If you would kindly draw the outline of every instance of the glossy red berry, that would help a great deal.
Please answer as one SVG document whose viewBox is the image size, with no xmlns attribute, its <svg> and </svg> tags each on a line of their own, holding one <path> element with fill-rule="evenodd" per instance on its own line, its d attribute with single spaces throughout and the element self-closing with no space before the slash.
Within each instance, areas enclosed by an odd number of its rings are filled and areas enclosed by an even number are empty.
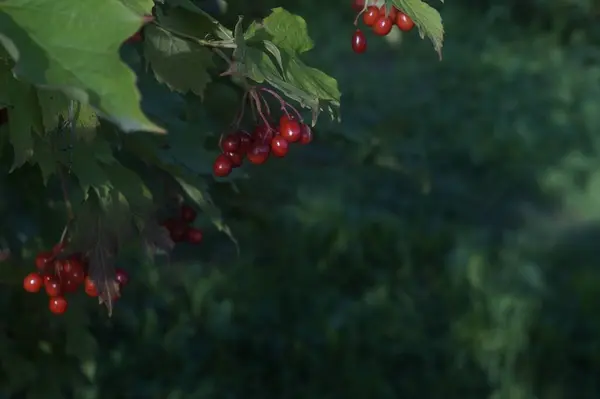
<svg viewBox="0 0 600 399">
<path fill-rule="evenodd" d="M 51 264 L 54 259 L 54 254 L 50 251 L 46 252 L 42 252 L 37 255 L 35 259 L 35 263 L 36 267 L 39 271 L 45 271 Z"/>
<path fill-rule="evenodd" d="M 221 142 L 221 149 L 225 152 L 235 152 L 239 150 L 240 149 L 241 141 L 240 137 L 237 133 L 235 134 L 230 134 L 224 137 Z"/>
<path fill-rule="evenodd" d="M 56 296 L 58 297 L 54 297 L 50 298 L 49 303 L 49 307 L 50 311 L 54 314 L 60 315 L 65 313 L 67 309 L 68 305 L 67 301 L 64 297 L 60 296 Z"/>
<path fill-rule="evenodd" d="M 82 285 L 77 282 L 69 277 L 65 278 L 60 278 L 60 282 L 61 290 L 65 293 L 71 293 L 76 292 L 80 285 Z"/>
<path fill-rule="evenodd" d="M 352 49 L 355 53 L 360 54 L 365 52 L 367 48 L 367 41 L 365 36 L 363 32 L 359 29 L 357 29 L 354 33 L 352 37 Z"/>
<path fill-rule="evenodd" d="M 225 152 L 227 153 L 223 153 L 230 159 L 233 168 L 236 168 L 241 166 L 243 161 L 243 158 L 241 154 L 237 152 Z"/>
<path fill-rule="evenodd" d="M 201 230 L 194 228 L 190 228 L 188 231 L 187 235 L 187 239 L 189 243 L 196 244 L 201 242 L 203 237 L 203 234 Z"/>
<path fill-rule="evenodd" d="M 38 273 L 29 273 L 25 278 L 23 282 L 23 286 L 25 291 L 32 293 L 38 293 L 41 288 L 43 284 L 43 280 L 42 276 Z"/>
<path fill-rule="evenodd" d="M 390 33 L 393 26 L 393 21 L 388 17 L 384 16 L 380 16 L 373 26 L 373 32 L 377 35 L 381 36 L 385 36 L 389 34 Z"/>
<path fill-rule="evenodd" d="M 57 278 L 53 277 L 48 277 L 50 278 L 46 279 L 45 284 L 44 284 L 46 292 L 48 296 L 53 297 L 60 296 L 62 292 L 62 290 L 60 282 Z"/>
<path fill-rule="evenodd" d="M 273 133 L 271 128 L 265 124 L 259 124 L 255 129 L 252 134 L 252 139 L 255 144 L 264 144 L 270 142 L 273 136 Z"/>
<path fill-rule="evenodd" d="M 394 22 L 396 18 L 398 12 L 397 8 L 392 6 L 388 12 L 386 5 L 384 4 L 379 8 L 379 12 L 381 16 L 386 16 L 392 20 L 392 22 Z"/>
<path fill-rule="evenodd" d="M 215 176 L 220 177 L 224 177 L 228 176 L 231 172 L 233 168 L 233 162 L 224 154 L 220 154 L 216 159 L 213 165 L 213 172 Z"/>
<path fill-rule="evenodd" d="M 295 142 L 299 140 L 301 136 L 301 130 L 300 123 L 286 115 L 284 115 L 280 118 L 279 131 L 280 136 L 290 142 Z"/>
<path fill-rule="evenodd" d="M 247 157 L 250 162 L 256 165 L 259 165 L 265 163 L 269 156 L 270 150 L 269 146 L 264 144 L 257 144 L 252 147 L 247 154 Z"/>
<path fill-rule="evenodd" d="M 301 138 L 300 139 L 300 143 L 304 145 L 311 143 L 313 139 L 313 134 L 312 130 L 310 126 L 306 124 L 302 124 L 301 128 L 302 128 Z"/>
<path fill-rule="evenodd" d="M 79 285 L 83 283 L 85 279 L 85 272 L 84 267 L 81 261 L 75 258 L 73 259 L 67 259 L 60 261 L 58 266 L 59 272 L 59 276 L 63 279 L 67 279 L 72 280 L 73 284 Z"/>
<path fill-rule="evenodd" d="M 116 282 L 122 286 L 123 286 L 127 285 L 129 281 L 129 277 L 128 273 L 124 270 L 118 267 L 115 271 L 115 278 Z"/>
<path fill-rule="evenodd" d="M 276 136 L 272 139 L 271 144 L 271 152 L 276 156 L 280 157 L 284 157 L 288 153 L 289 149 L 289 141 L 284 138 L 281 136 Z"/>
<path fill-rule="evenodd" d="M 406 32 L 412 30 L 414 27 L 414 21 L 407 15 L 402 12 L 398 12 L 395 19 L 395 23 L 401 31 L 405 31 Z"/>
<path fill-rule="evenodd" d="M 196 219 L 197 213 L 193 208 L 188 205 L 183 205 L 181 206 L 180 211 L 180 219 L 186 223 L 192 223 Z"/>
<path fill-rule="evenodd" d="M 380 15 L 380 12 L 378 7 L 374 6 L 369 6 L 362 15 L 363 21 L 363 23 L 367 26 L 373 26 L 378 19 Z"/>
<path fill-rule="evenodd" d="M 84 290 L 87 295 L 91 297 L 97 297 L 99 294 L 96 286 L 94 282 L 88 277 L 87 277 L 84 284 Z"/>
</svg>

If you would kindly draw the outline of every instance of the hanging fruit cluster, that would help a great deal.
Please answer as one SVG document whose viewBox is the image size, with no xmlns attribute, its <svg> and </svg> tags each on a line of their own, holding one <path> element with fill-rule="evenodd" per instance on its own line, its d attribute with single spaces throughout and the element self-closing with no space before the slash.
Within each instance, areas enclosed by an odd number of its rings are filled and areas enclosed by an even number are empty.
<svg viewBox="0 0 600 399">
<path fill-rule="evenodd" d="M 267 88 L 257 88 L 248 92 L 243 101 L 249 96 L 251 105 L 254 111 L 258 114 L 259 122 L 251 133 L 238 128 L 243 115 L 243 104 L 240 114 L 234 124 L 234 132 L 226 135 L 220 141 L 221 154 L 215 159 L 213 166 L 213 174 L 218 177 L 226 177 L 236 168 L 242 165 L 244 158 L 253 164 L 258 165 L 265 163 L 271 154 L 277 157 L 284 157 L 288 154 L 291 143 L 309 144 L 313 139 L 312 129 L 307 124 L 303 123 L 302 118 L 298 111 L 273 91 Z M 278 125 L 273 122 L 268 105 L 260 92 L 269 94 L 279 101 L 283 115 L 279 118 Z"/>
<path fill-rule="evenodd" d="M 201 243 L 203 236 L 202 231 L 190 225 L 192 224 L 196 218 L 197 214 L 193 208 L 185 204 L 183 204 L 180 209 L 179 215 L 165 220 L 162 224 L 169 232 L 172 241 L 178 243 L 186 241 L 193 244 Z"/>
<path fill-rule="evenodd" d="M 24 279 L 23 284 L 24 290 L 31 293 L 38 293 L 43 287 L 49 298 L 49 308 L 52 313 L 59 315 L 66 312 L 68 305 L 66 295 L 77 291 L 82 285 L 86 294 L 91 297 L 98 297 L 99 293 L 95 284 L 88 276 L 88 265 L 85 259 L 79 254 L 73 254 L 66 257 L 60 256 L 65 244 L 61 242 L 50 251 L 40 253 L 34 258 L 37 271 L 29 273 Z M 115 269 L 115 279 L 121 289 L 129 282 L 128 274 L 121 269 Z"/>
<path fill-rule="evenodd" d="M 394 6 L 387 8 L 385 4 L 377 6 L 377 0 L 353 0 L 353 9 L 358 12 L 354 25 L 358 26 L 358 21 L 362 15 L 362 20 L 365 26 L 370 27 L 375 34 L 379 36 L 387 36 L 395 25 L 402 31 L 407 32 L 413 29 L 415 24 L 409 16 L 399 9 Z M 364 53 L 367 49 L 367 40 L 363 31 L 358 27 L 352 37 L 352 48 L 355 53 Z"/>
</svg>

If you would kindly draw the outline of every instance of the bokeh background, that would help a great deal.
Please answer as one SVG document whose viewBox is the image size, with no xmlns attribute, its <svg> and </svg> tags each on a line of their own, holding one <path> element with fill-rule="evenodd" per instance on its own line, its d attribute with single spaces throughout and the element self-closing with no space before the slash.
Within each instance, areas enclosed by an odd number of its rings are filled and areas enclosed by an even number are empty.
<svg viewBox="0 0 600 399">
<path fill-rule="evenodd" d="M 226 18 L 234 22 L 238 13 L 258 17 L 281 5 L 303 16 L 317 45 L 306 59 L 338 79 L 343 95 L 343 123 L 319 125 L 316 142 L 282 160 L 248 170 L 252 178 L 214 186 L 215 197 L 241 246 L 238 257 L 226 237 L 210 233 L 201 249 L 185 249 L 168 265 L 145 265 L 134 259 L 123 261 L 133 280 L 111 319 L 88 300 L 74 301 L 65 317 L 51 317 L 45 309 L 45 300 L 21 293 L 19 281 L 31 265 L 12 265 L 0 290 L 0 390 L 5 398 L 326 399 L 519 399 L 600 398 L 600 141 L 600 2 L 592 0 L 448 0 L 441 8 L 447 32 L 443 62 L 416 32 L 402 35 L 396 31 L 386 40 L 368 34 L 369 52 L 357 56 L 350 49 L 353 16 L 349 0 L 313 1 L 229 0 Z M 13 194 L 4 187 L 27 184 L 13 181 L 3 185 L 3 207 L 19 218 Z M 53 231 L 48 214 L 28 215 L 36 230 Z"/>
</svg>

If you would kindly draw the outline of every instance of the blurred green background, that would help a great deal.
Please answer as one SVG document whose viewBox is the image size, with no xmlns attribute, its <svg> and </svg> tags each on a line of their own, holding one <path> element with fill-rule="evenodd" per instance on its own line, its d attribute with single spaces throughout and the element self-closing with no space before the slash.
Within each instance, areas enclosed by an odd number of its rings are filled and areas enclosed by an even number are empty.
<svg viewBox="0 0 600 399">
<path fill-rule="evenodd" d="M 387 40 L 368 34 L 369 51 L 357 56 L 350 49 L 353 16 L 349 0 L 313 1 L 236 0 L 228 2 L 228 21 L 241 14 L 259 17 L 280 5 L 303 16 L 317 45 L 307 60 L 338 79 L 342 92 L 343 123 L 318 125 L 315 144 L 294 151 L 289 157 L 249 170 L 251 178 L 238 183 L 236 191 L 224 184 L 215 185 L 215 196 L 241 245 L 239 258 L 225 237 L 210 235 L 200 250 L 187 249 L 167 267 L 126 262 L 133 280 L 111 319 L 88 300 L 74 301 L 65 317 L 51 317 L 45 309 L 45 299 L 20 292 L 20 280 L 31 265 L 18 265 L 7 274 L 20 277 L 1 281 L 0 312 L 0 398 L 331 399 L 486 399 L 519 399 L 600 398 L 600 145 L 600 26 L 597 22 L 600 2 L 591 0 L 448 0 L 441 8 L 447 34 L 442 63 L 415 31 L 401 36 L 397 30 Z M 42 213 L 30 219 L 51 224 Z"/>
</svg>

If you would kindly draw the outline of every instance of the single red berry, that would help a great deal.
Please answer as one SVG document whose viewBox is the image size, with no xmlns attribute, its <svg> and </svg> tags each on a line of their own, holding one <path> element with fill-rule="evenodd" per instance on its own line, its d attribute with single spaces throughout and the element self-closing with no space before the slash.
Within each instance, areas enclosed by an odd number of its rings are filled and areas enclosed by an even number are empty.
<svg viewBox="0 0 600 399">
<path fill-rule="evenodd" d="M 238 135 L 240 139 L 240 147 L 237 153 L 243 155 L 247 153 L 250 148 L 252 144 L 252 136 L 247 132 L 242 130 L 238 132 Z"/>
<path fill-rule="evenodd" d="M 79 287 L 81 284 L 69 277 L 65 277 L 67 278 L 60 278 L 60 282 L 61 290 L 65 293 L 71 293 L 76 292 Z"/>
<path fill-rule="evenodd" d="M 203 234 L 201 230 L 194 228 L 190 228 L 188 231 L 187 235 L 187 239 L 189 243 L 196 244 L 201 242 L 203 237 Z"/>
<path fill-rule="evenodd" d="M 409 16 L 402 12 L 398 12 L 396 16 L 395 21 L 396 24 L 400 30 L 406 32 L 412 30 L 414 26 L 414 22 Z"/>
<path fill-rule="evenodd" d="M 38 273 L 33 272 L 35 273 L 29 273 L 25 278 L 23 282 L 23 286 L 25 291 L 32 293 L 38 293 L 41 288 L 43 284 L 43 280 L 42 276 Z"/>
<path fill-rule="evenodd" d="M 67 309 L 68 305 L 67 301 L 64 297 L 60 296 L 56 296 L 58 297 L 51 297 L 49 301 L 49 308 L 52 313 L 55 314 L 59 315 L 64 314 Z"/>
<path fill-rule="evenodd" d="M 398 11 L 399 10 L 395 7 L 393 6 L 389 9 L 389 13 L 385 4 L 379 8 L 379 12 L 381 16 L 386 16 L 392 20 L 392 22 L 394 22 L 396 18 Z"/>
<path fill-rule="evenodd" d="M 312 130 L 310 126 L 306 124 L 302 124 L 301 126 L 302 130 L 300 141 L 301 144 L 305 145 L 311 143 L 313 139 L 313 134 Z"/>
<path fill-rule="evenodd" d="M 221 148 L 223 152 L 235 152 L 239 150 L 241 144 L 241 140 L 239 135 L 235 134 L 229 134 L 222 139 L 221 144 Z"/>
<path fill-rule="evenodd" d="M 85 272 L 84 267 L 82 263 L 79 259 L 73 258 L 71 259 L 66 259 L 58 262 L 59 277 L 62 279 L 68 279 L 73 281 L 73 283 L 78 285 L 82 284 L 85 278 Z"/>
<path fill-rule="evenodd" d="M 36 267 L 39 271 L 45 271 L 51 264 L 51 263 L 54 259 L 54 255 L 52 252 L 48 251 L 49 252 L 42 252 L 37 255 L 35 259 L 35 263 Z"/>
<path fill-rule="evenodd" d="M 256 145 L 252 146 L 247 155 L 248 160 L 252 163 L 258 165 L 265 163 L 268 158 L 270 151 L 269 145 L 261 144 Z"/>
<path fill-rule="evenodd" d="M 45 280 L 45 284 L 44 284 L 47 295 L 51 297 L 55 297 L 61 295 L 62 291 L 61 283 L 60 282 L 57 278 L 53 277 L 49 277 L 49 278 Z"/>
<path fill-rule="evenodd" d="M 115 280 L 122 286 L 123 286 L 127 285 L 129 281 L 129 277 L 128 273 L 124 270 L 118 267 L 115 271 Z"/>
<path fill-rule="evenodd" d="M 352 37 L 352 49 L 355 53 L 360 54 L 365 52 L 367 48 L 367 41 L 365 36 L 363 32 L 359 29 L 357 29 L 354 33 Z"/>
<path fill-rule="evenodd" d="M 84 290 L 87 295 L 91 297 L 97 297 L 99 293 L 95 284 L 89 277 L 87 277 L 84 284 Z"/>
<path fill-rule="evenodd" d="M 380 16 L 373 26 L 373 32 L 377 35 L 381 36 L 385 36 L 389 34 L 390 33 L 393 26 L 393 21 L 389 18 L 384 16 Z"/>
<path fill-rule="evenodd" d="M 186 223 L 192 223 L 196 218 L 197 214 L 195 210 L 191 207 L 188 205 L 185 205 L 185 204 L 181 206 L 180 213 L 181 220 L 182 220 Z"/>
<path fill-rule="evenodd" d="M 63 241 L 58 243 L 53 247 L 52 252 L 52 254 L 55 256 L 61 253 L 64 249 L 66 245 L 66 243 L 67 242 Z"/>
<path fill-rule="evenodd" d="M 233 162 L 224 154 L 220 154 L 216 159 L 213 165 L 213 172 L 215 176 L 220 177 L 224 177 L 228 176 L 231 172 L 233 168 Z"/>
<path fill-rule="evenodd" d="M 279 132 L 281 136 L 285 139 L 290 142 L 295 142 L 299 140 L 301 136 L 301 130 L 300 123 L 286 115 L 283 115 L 280 119 Z"/>
<path fill-rule="evenodd" d="M 378 7 L 374 6 L 369 6 L 362 15 L 363 19 L 363 23 L 367 26 L 373 26 L 380 16 L 380 10 Z"/>
<path fill-rule="evenodd" d="M 233 169 L 241 166 L 243 161 L 243 157 L 240 153 L 236 152 L 226 152 L 225 155 L 231 160 Z"/>
<path fill-rule="evenodd" d="M 252 134 L 252 140 L 257 144 L 264 144 L 270 142 L 273 136 L 273 132 L 270 126 L 263 124 L 259 124 L 255 129 Z"/>
<path fill-rule="evenodd" d="M 284 157 L 288 153 L 289 149 L 289 143 L 287 140 L 280 136 L 276 136 L 272 139 L 271 144 L 271 152 L 276 156 L 280 157 Z"/>
<path fill-rule="evenodd" d="M 189 227 L 188 226 L 184 221 L 180 220 L 173 220 L 173 224 L 169 230 L 171 239 L 175 242 L 182 242 L 184 239 L 186 235 L 187 231 Z"/>
</svg>

